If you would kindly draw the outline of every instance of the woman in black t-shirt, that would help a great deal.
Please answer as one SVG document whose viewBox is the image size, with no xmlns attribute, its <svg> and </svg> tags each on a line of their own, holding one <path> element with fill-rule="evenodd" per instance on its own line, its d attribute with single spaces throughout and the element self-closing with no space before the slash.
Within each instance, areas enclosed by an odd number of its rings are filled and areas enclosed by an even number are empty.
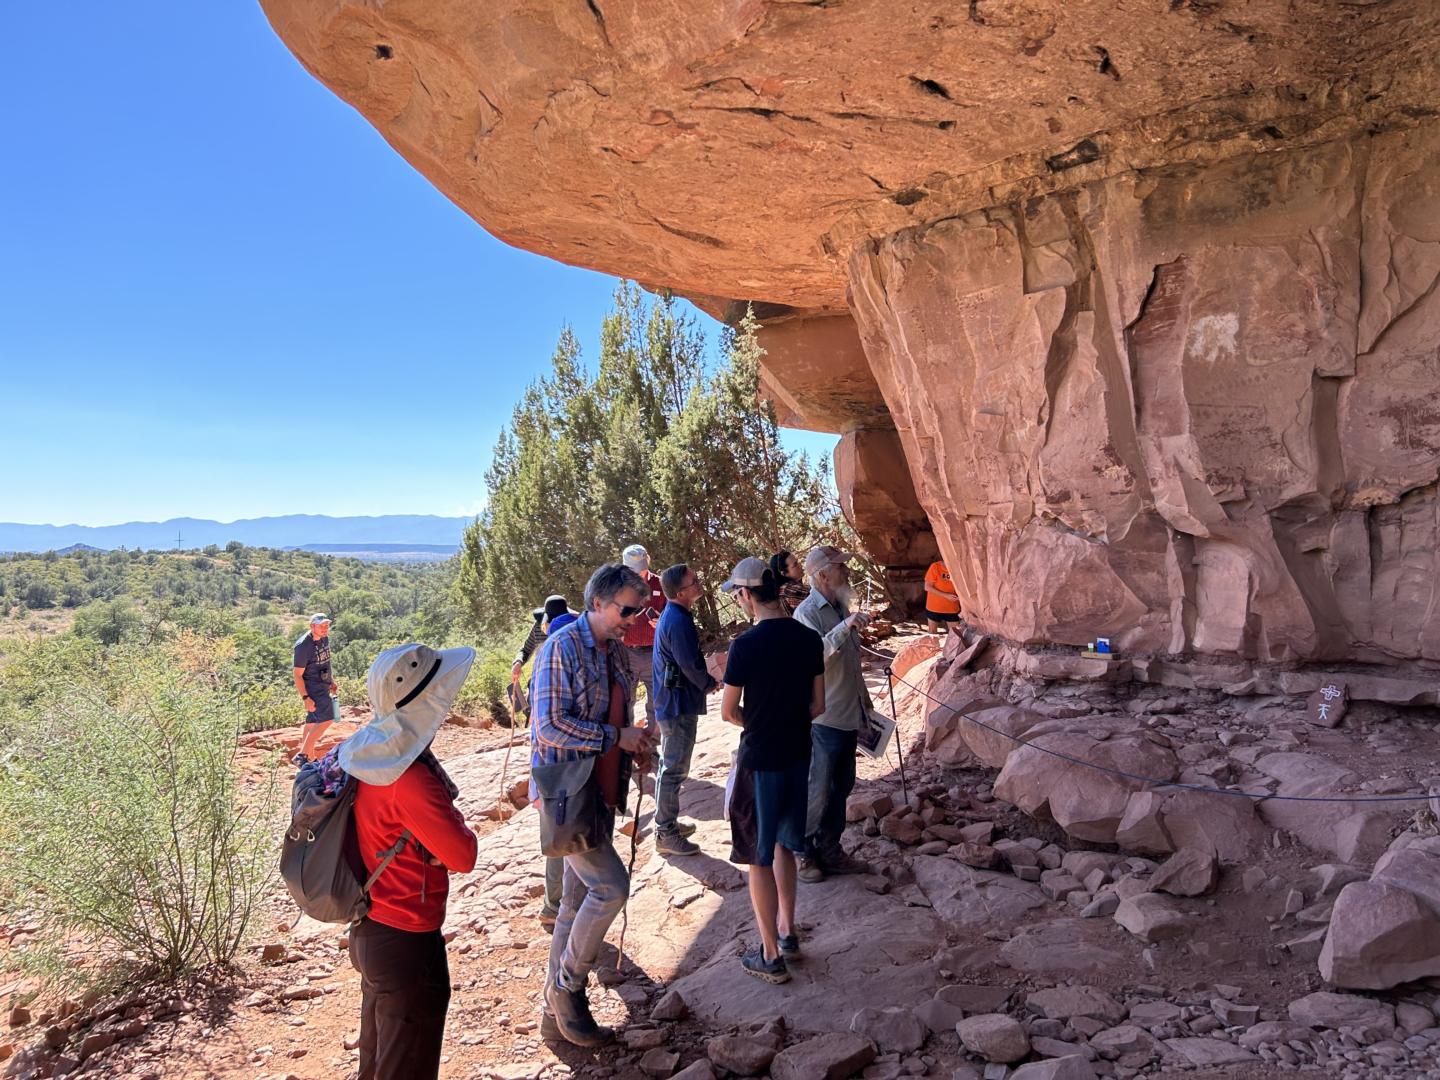
<svg viewBox="0 0 1440 1080">
<path fill-rule="evenodd" d="M 799 956 L 799 941 L 794 929 L 796 886 L 796 854 L 804 851 L 812 720 L 824 710 L 824 668 L 822 639 L 812 629 L 789 618 L 780 601 L 780 578 L 760 560 L 752 557 L 741 560 L 721 589 L 731 593 L 755 625 L 731 642 L 725 674 L 721 716 L 743 728 L 730 804 L 733 862 L 749 864 L 749 891 L 762 944 L 741 959 L 746 971 L 768 982 L 783 983 L 790 978 L 785 959 Z"/>
</svg>

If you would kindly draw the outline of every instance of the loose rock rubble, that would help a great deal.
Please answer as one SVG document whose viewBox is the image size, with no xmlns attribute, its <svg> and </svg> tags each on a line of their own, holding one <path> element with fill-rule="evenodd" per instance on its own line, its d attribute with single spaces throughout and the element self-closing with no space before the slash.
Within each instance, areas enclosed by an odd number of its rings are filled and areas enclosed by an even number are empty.
<svg viewBox="0 0 1440 1080">
<path fill-rule="evenodd" d="M 705 854 L 671 861 L 654 856 L 644 809 L 623 959 L 608 944 L 592 994 L 598 1016 L 622 1031 L 616 1051 L 590 1058 L 542 1043 L 536 1030 L 539 982 L 549 941 L 531 916 L 544 885 L 534 810 L 484 817 L 524 775 L 500 783 L 492 747 L 454 757 L 477 785 L 465 811 L 486 824 L 476 873 L 454 880 L 447 930 L 456 991 L 446 1076 L 494 1080 L 554 1080 L 571 1074 L 625 1080 L 743 1076 L 1053 1080 L 1144 1077 L 1230 1070 L 1247 1077 L 1302 1071 L 1360 1080 L 1440 1079 L 1440 977 L 1427 967 L 1434 942 L 1436 840 L 1408 828 L 1406 815 L 1386 815 L 1397 835 L 1374 865 L 1343 860 L 1267 823 L 1250 800 L 1163 789 L 1125 790 L 1098 810 L 1061 810 L 1078 787 L 1059 776 L 1032 816 L 996 795 L 1002 769 L 983 763 L 984 743 L 957 767 L 924 749 L 930 703 L 902 692 L 898 701 L 907 768 L 903 785 L 893 761 L 863 763 L 845 844 L 872 872 L 801 887 L 801 955 L 782 989 L 745 977 L 737 957 L 755 938 L 742 874 L 722 859 L 729 833 L 719 806 L 735 732 L 717 721 L 704 723 L 684 804 Z M 209 1074 L 275 1080 L 341 1075 L 354 1057 L 355 990 L 341 931 L 300 920 L 256 945 L 252 979 L 237 999 L 240 1013 L 269 1023 L 271 1034 L 228 1051 L 230 1065 L 216 1065 L 230 1032 L 198 1021 L 192 1005 L 121 999 L 54 1008 L 13 1000 L 6 1077 L 82 1074 L 157 1079 L 186 1054 L 205 1053 Z M 1351 726 L 1370 714 L 1354 704 L 1338 729 L 1286 727 L 1284 708 L 1237 703 L 1172 691 L 987 679 L 981 666 L 986 715 L 1016 717 L 1056 734 L 1088 723 L 1091 744 L 1164 749 L 1179 770 L 1248 789 L 1342 775 L 1309 759 L 1325 757 L 1352 773 L 1355 790 L 1380 777 Z M 1424 783 L 1428 730 L 1400 719 L 1389 735 L 1406 750 L 1388 759 L 1394 782 Z M 1080 839 L 1059 818 L 1088 829 L 1113 818 L 1117 843 Z M 1407 899 L 1408 921 L 1386 922 L 1392 907 L 1366 901 L 1378 891 Z M 911 675 L 943 683 L 945 656 L 919 659 Z M 343 1029 L 321 1046 L 311 1034 L 324 1017 Z M 1336 992 L 1346 985 L 1382 990 L 1379 995 Z M 1010 769 L 1016 795 L 1026 774 Z"/>
</svg>

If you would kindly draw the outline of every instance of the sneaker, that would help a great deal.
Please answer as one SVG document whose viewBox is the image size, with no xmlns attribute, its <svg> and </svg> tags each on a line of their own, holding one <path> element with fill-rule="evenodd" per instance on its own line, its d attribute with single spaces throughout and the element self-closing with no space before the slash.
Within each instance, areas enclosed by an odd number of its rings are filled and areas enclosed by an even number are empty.
<svg viewBox="0 0 1440 1080">
<path fill-rule="evenodd" d="M 764 981 L 774 984 L 782 984 L 789 981 L 791 977 L 783 957 L 778 956 L 773 960 L 765 960 L 763 953 L 763 946 L 759 946 L 742 956 L 742 965 L 746 972 Z"/>
<path fill-rule="evenodd" d="M 657 833 L 655 840 L 656 852 L 662 855 L 679 856 L 688 856 L 700 853 L 700 847 L 692 841 L 677 832 Z"/>
<path fill-rule="evenodd" d="M 825 871 L 817 860 L 808 856 L 802 856 L 797 859 L 797 876 L 800 881 L 811 884 L 823 882 L 825 878 Z"/>
<path fill-rule="evenodd" d="M 554 1018 L 556 1029 L 560 1037 L 573 1045 L 584 1047 L 598 1047 L 610 1043 L 615 1038 L 613 1029 L 597 1025 L 590 1011 L 585 990 L 572 991 L 564 988 L 555 980 L 551 980 L 546 987 L 545 1002 Z"/>
<path fill-rule="evenodd" d="M 698 826 L 693 822 L 682 819 L 677 819 L 674 826 L 674 831 L 681 837 L 688 838 L 694 835 Z"/>
<path fill-rule="evenodd" d="M 778 941 L 779 956 L 787 960 L 797 958 L 800 954 L 800 942 L 797 934 L 792 934 L 779 936 Z"/>
</svg>

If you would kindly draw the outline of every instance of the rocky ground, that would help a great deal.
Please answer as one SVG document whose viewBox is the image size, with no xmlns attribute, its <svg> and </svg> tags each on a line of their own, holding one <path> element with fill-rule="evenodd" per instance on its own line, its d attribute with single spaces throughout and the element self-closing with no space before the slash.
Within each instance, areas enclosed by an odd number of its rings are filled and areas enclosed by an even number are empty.
<svg viewBox="0 0 1440 1080">
<path fill-rule="evenodd" d="M 598 1016 L 622 1029 L 621 1046 L 597 1054 L 544 1044 L 537 1035 L 538 997 L 549 939 L 534 917 L 543 883 L 534 810 L 516 808 L 527 756 L 504 729 L 447 726 L 436 743 L 482 841 L 475 873 L 454 879 L 447 930 L 454 989 L 443 1076 L 519 1080 L 568 1076 L 708 1080 L 715 1075 L 892 1079 L 904 1076 L 1029 1080 L 1176 1074 L 1254 1077 L 1309 1070 L 1347 1077 L 1440 1077 L 1440 1004 L 1426 904 L 1432 840 L 1415 805 L 1282 804 L 1138 786 L 1018 749 L 994 732 L 1008 729 L 1088 759 L 1149 768 L 1187 783 L 1270 791 L 1419 791 L 1440 766 L 1434 716 L 1353 707 L 1340 729 L 1311 728 L 1297 699 L 1251 699 L 1149 686 L 1044 681 L 958 655 L 939 656 L 923 638 L 900 636 L 881 644 L 908 679 L 993 727 L 954 724 L 949 711 L 906 689 L 899 697 L 900 740 L 907 751 L 903 785 L 896 760 L 863 761 L 846 843 L 874 872 L 801 887 L 802 957 L 788 986 L 772 987 L 745 976 L 737 958 L 754 937 L 742 874 L 729 861 L 722 791 L 736 737 L 711 703 L 683 804 L 705 853 L 671 860 L 656 856 L 642 825 L 622 956 L 616 924 L 592 994 Z M 11 981 L 6 1076 L 322 1078 L 352 1075 L 360 988 L 344 951 L 344 929 L 307 921 L 277 891 L 253 955 L 224 983 L 77 1001 L 28 1000 L 28 983 Z M 259 776 L 275 733 L 255 737 L 246 757 Z M 1424 972 L 1430 979 L 1358 992 L 1353 986 Z M 1420 913 L 1384 922 L 1404 892 Z M 872 688 L 883 702 L 884 660 L 870 658 Z M 1321 948 L 1349 990 L 1324 981 Z"/>
</svg>

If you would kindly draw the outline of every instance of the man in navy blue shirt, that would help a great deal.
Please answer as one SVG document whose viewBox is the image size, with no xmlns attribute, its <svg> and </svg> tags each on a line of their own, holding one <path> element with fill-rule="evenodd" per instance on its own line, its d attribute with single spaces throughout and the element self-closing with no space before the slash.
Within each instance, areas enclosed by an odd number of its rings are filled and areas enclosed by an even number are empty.
<svg viewBox="0 0 1440 1080">
<path fill-rule="evenodd" d="M 655 714 L 662 738 L 656 793 L 656 849 L 660 854 L 680 856 L 697 854 L 701 849 L 689 839 L 696 827 L 679 819 L 681 784 L 688 778 L 699 718 L 706 712 L 706 695 L 719 685 L 706 669 L 691 608 L 704 592 L 695 575 L 684 563 L 669 567 L 659 577 L 667 601 L 656 625 L 653 659 L 653 685 L 655 689 Z"/>
<path fill-rule="evenodd" d="M 291 762 L 298 767 L 317 756 L 320 738 L 336 718 L 333 695 L 339 692 L 331 671 L 331 650 L 328 634 L 331 622 L 326 614 L 318 613 L 311 617 L 306 633 L 296 642 L 293 651 L 293 681 L 302 699 L 306 714 L 302 742 Z"/>
</svg>

